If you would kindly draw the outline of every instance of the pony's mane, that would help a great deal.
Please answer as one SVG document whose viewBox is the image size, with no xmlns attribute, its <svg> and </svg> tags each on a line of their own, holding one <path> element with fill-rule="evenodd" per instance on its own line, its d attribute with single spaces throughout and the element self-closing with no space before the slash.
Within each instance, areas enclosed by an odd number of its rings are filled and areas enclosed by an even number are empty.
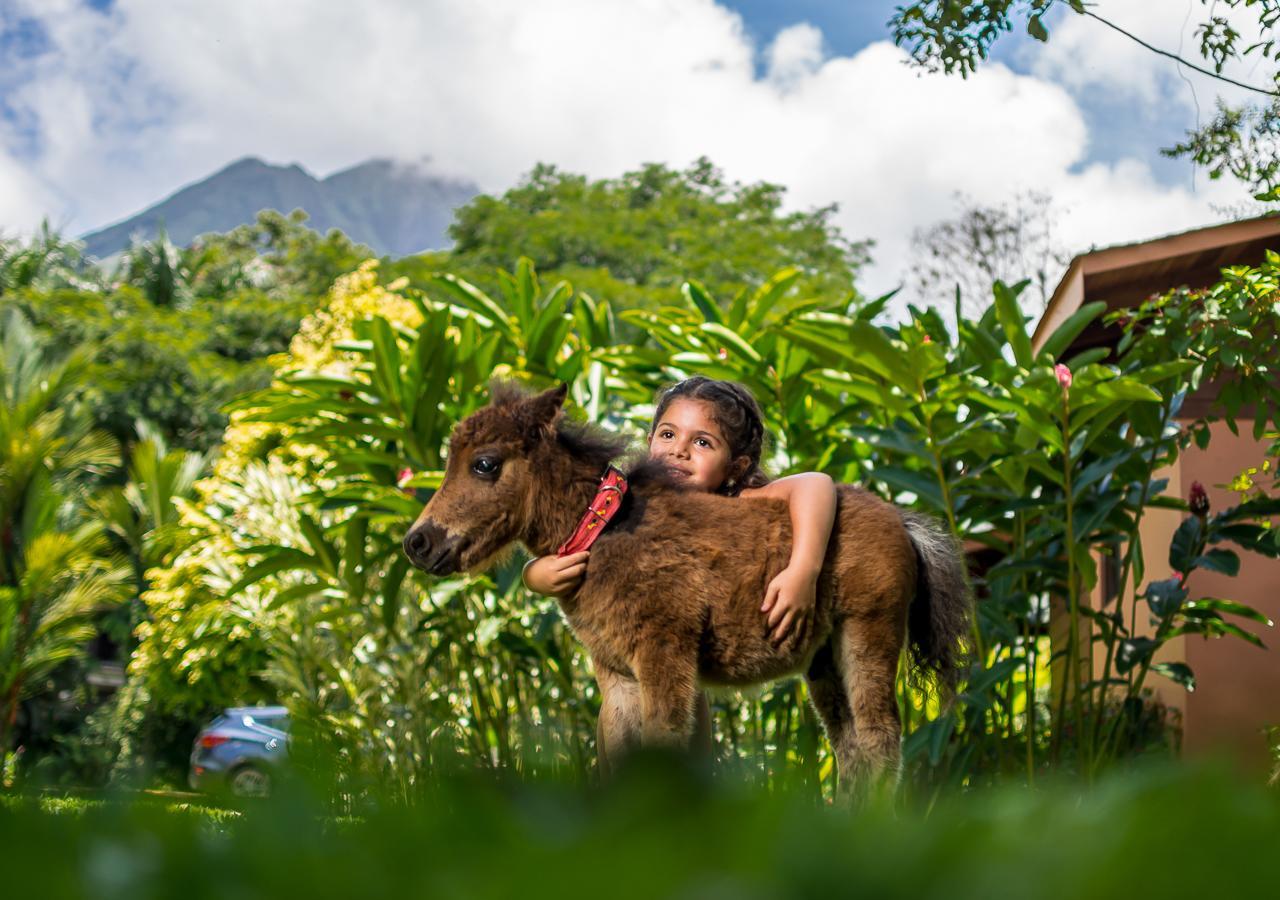
<svg viewBox="0 0 1280 900">
<path fill-rule="evenodd" d="M 625 469 L 629 486 L 634 487 L 655 487 L 659 488 L 668 487 L 679 489 L 684 489 L 672 474 L 670 468 L 661 460 L 647 456 L 633 461 L 629 468 Z"/>
<path fill-rule="evenodd" d="M 633 440 L 625 434 L 610 431 L 593 423 L 575 421 L 562 416 L 557 422 L 556 431 L 557 440 L 576 458 L 595 462 L 602 468 L 629 450 Z"/>
</svg>

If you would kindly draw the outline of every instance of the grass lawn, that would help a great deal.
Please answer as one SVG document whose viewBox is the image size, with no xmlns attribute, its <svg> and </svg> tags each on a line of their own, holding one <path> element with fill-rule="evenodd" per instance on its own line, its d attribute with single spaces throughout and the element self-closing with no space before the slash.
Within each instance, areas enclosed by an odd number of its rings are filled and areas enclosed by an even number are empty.
<svg viewBox="0 0 1280 900">
<path fill-rule="evenodd" d="M 603 791 L 543 781 L 503 782 L 473 778 L 446 779 L 412 806 L 369 804 L 354 816 L 336 816 L 298 787 L 236 810 L 175 794 L 141 794 L 126 798 L 12 797 L 0 798 L 0 868 L 8 897 L 451 897 L 736 898 L 865 896 L 871 898 L 1170 897 L 1227 893 L 1264 897 L 1275 893 L 1274 850 L 1280 835 L 1280 792 L 1220 770 L 1167 765 L 1117 774 L 1090 788 L 1064 784 L 1032 790 L 1016 787 L 948 796 L 932 809 L 873 809 L 850 815 L 796 796 L 765 795 L 654 761 L 643 761 Z"/>
</svg>

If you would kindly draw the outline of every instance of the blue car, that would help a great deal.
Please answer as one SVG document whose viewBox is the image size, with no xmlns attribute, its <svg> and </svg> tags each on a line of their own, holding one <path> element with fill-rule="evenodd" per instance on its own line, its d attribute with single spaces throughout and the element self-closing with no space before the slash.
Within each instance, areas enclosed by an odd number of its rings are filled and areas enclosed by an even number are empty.
<svg viewBox="0 0 1280 900">
<path fill-rule="evenodd" d="M 200 732 L 195 741 L 190 761 L 189 783 L 193 790 L 208 792 L 226 790 L 238 796 L 269 796 L 274 777 L 287 758 L 289 721 L 287 709 L 277 706 L 228 708 Z"/>
</svg>

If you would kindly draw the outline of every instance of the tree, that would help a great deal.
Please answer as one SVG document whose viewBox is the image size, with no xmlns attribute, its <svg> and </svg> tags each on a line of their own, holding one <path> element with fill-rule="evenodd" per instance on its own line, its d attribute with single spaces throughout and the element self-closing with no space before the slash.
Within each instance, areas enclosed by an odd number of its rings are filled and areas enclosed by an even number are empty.
<svg viewBox="0 0 1280 900">
<path fill-rule="evenodd" d="M 335 230 L 323 236 L 305 227 L 306 215 L 299 210 L 288 216 L 265 210 L 255 222 L 225 233 L 200 236 L 189 248 L 175 248 L 163 233 L 154 241 L 133 244 L 112 276 L 79 260 L 78 247 L 46 229 L 28 242 L 0 242 L 0 306 L 18 307 L 48 341 L 59 346 L 93 345 L 97 350 L 87 380 L 95 422 L 127 444 L 138 438 L 134 425 L 140 419 L 153 423 L 167 443 L 201 452 L 213 446 L 228 422 L 220 407 L 239 393 L 264 386 L 271 374 L 265 358 L 286 349 L 302 317 L 320 305 L 332 281 L 371 254 Z"/>
<path fill-rule="evenodd" d="M 0 296 L 23 289 L 35 288 L 45 290 L 68 287 L 92 288 L 101 284 L 101 273 L 83 262 L 78 243 L 65 240 L 45 220 L 36 234 L 26 243 L 16 239 L 0 239 Z"/>
<path fill-rule="evenodd" d="M 1021 19 L 1031 37 L 1045 43 L 1051 38 L 1044 18 L 1057 6 L 1066 6 L 1076 14 L 1088 17 L 1161 56 L 1167 57 L 1206 75 L 1268 98 L 1264 103 L 1233 106 L 1219 102 L 1217 115 L 1208 125 L 1188 132 L 1187 140 L 1161 152 L 1173 158 L 1187 157 L 1209 169 L 1211 179 L 1229 173 L 1262 197 L 1280 200 L 1280 44 L 1273 35 L 1280 20 L 1280 5 L 1272 0 L 1201 0 L 1208 12 L 1196 27 L 1203 66 L 1152 45 L 1105 18 L 1100 11 L 1107 4 L 1070 0 L 988 0 L 961 4 L 948 0 L 928 0 L 899 7 L 889 23 L 896 43 L 907 46 L 915 63 L 932 71 L 968 76 L 987 58 L 994 43 Z M 1251 59 L 1265 72 L 1252 84 L 1223 75 L 1226 65 Z M 1257 37 L 1247 39 L 1236 27 L 1242 20 L 1240 13 L 1257 21 Z"/>
<path fill-rule="evenodd" d="M 987 206 L 961 194 L 956 194 L 957 215 L 914 232 L 912 239 L 914 268 L 908 286 L 921 306 L 944 306 L 958 288 L 964 313 L 977 316 L 988 307 L 992 283 L 1000 281 L 1011 284 L 1030 278 L 1039 308 L 1029 312 L 1038 312 L 1046 308 L 1054 279 L 1068 259 L 1053 235 L 1054 209 L 1049 195 L 1035 191 L 1020 194 L 1004 204 Z"/>
<path fill-rule="evenodd" d="M 75 401 L 89 356 L 80 350 L 61 360 L 49 361 L 29 324 L 13 309 L 5 316 L 0 359 L 0 754 L 7 753 L 20 702 L 40 691 L 46 679 L 60 664 L 81 654 L 86 641 L 93 636 L 92 617 L 100 611 L 119 602 L 125 594 L 129 569 L 107 555 L 102 525 L 87 515 L 92 479 L 117 461 L 117 445 L 108 435 L 91 429 L 91 420 Z"/>
<path fill-rule="evenodd" d="M 328 291 L 337 277 L 354 269 L 374 254 L 368 247 L 354 243 L 341 231 L 334 229 L 323 235 L 306 226 L 307 214 L 300 209 L 286 215 L 274 210 L 262 210 L 254 223 L 239 226 L 226 233 L 201 235 L 182 254 L 182 265 L 189 271 L 192 290 L 198 297 L 224 297 L 246 288 L 262 289 L 277 297 L 301 294 L 318 298 Z"/>
<path fill-rule="evenodd" d="M 593 180 L 538 164 L 520 184 L 498 197 L 483 195 L 457 210 L 449 234 L 456 244 L 450 254 L 427 258 L 432 267 L 446 268 L 491 290 L 494 269 L 512 268 L 519 257 L 529 257 L 545 280 L 567 279 L 579 290 L 610 301 L 617 308 L 656 308 L 671 301 L 686 278 L 697 279 L 715 296 L 727 298 L 766 281 L 775 271 L 790 266 L 801 270 L 800 292 L 854 298 L 853 279 L 867 259 L 868 243 L 846 240 L 831 221 L 835 206 L 800 212 L 783 211 L 784 188 L 776 184 L 730 182 L 704 157 L 683 171 L 652 163 L 614 179 Z M 402 267 L 392 267 L 392 273 L 413 271 Z"/>
<path fill-rule="evenodd" d="M 91 505 L 114 541 L 128 556 L 134 580 L 133 603 L 121 620 L 104 624 L 103 630 L 119 645 L 126 646 L 144 611 L 140 599 L 149 586 L 146 571 L 162 564 L 174 547 L 179 519 L 179 508 L 175 500 L 192 498 L 196 480 L 206 473 L 209 463 L 207 455 L 168 447 L 163 435 L 146 421 L 137 423 L 138 440 L 128 453 L 128 481 L 122 485 L 110 485 L 94 498 Z"/>
</svg>

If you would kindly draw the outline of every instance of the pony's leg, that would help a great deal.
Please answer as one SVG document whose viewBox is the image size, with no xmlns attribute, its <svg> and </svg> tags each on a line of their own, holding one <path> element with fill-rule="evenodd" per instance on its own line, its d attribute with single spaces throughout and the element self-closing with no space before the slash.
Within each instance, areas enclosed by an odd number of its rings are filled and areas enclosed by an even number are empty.
<svg viewBox="0 0 1280 900">
<path fill-rule="evenodd" d="M 597 727 L 597 747 L 599 767 L 602 779 L 609 777 L 631 748 L 639 743 L 641 729 L 639 685 L 634 679 L 597 665 L 596 672 L 597 683 L 601 691 L 601 704 Z"/>
<path fill-rule="evenodd" d="M 901 727 L 895 688 L 899 656 L 903 637 L 902 624 L 882 619 L 862 620 L 850 617 L 842 624 L 838 643 L 840 672 L 847 692 L 849 708 L 852 712 L 851 749 L 848 769 L 840 759 L 840 794 L 853 799 L 891 795 L 896 787 L 901 770 Z"/>
<path fill-rule="evenodd" d="M 681 653 L 670 643 L 642 639 L 636 660 L 640 692 L 641 726 L 642 744 L 653 747 L 689 748 L 695 729 L 695 709 L 697 693 L 696 651 Z"/>
<path fill-rule="evenodd" d="M 839 780 L 842 785 L 854 768 L 855 753 L 853 716 L 849 705 L 848 692 L 837 663 L 839 635 L 836 631 L 816 652 L 805 675 L 810 700 L 823 723 L 835 758 Z"/>
</svg>

